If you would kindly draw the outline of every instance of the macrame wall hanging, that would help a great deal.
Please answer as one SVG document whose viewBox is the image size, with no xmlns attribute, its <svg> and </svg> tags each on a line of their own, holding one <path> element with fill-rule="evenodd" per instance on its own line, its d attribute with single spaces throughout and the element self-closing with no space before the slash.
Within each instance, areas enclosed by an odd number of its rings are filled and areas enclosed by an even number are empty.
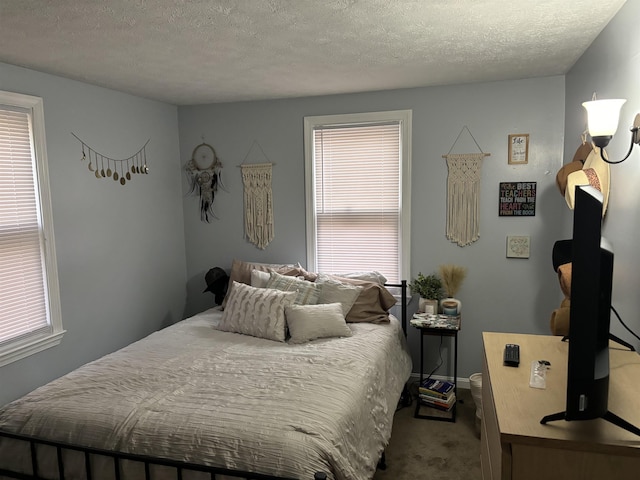
<svg viewBox="0 0 640 480">
<path fill-rule="evenodd" d="M 134 154 L 124 159 L 115 159 L 101 154 L 87 144 L 72 132 L 71 134 L 82 144 L 82 154 L 81 161 L 88 161 L 88 169 L 93 172 L 95 177 L 99 179 L 106 178 L 111 178 L 123 185 L 128 181 L 132 179 L 132 174 L 149 174 L 149 169 L 147 163 L 146 150 L 149 140 Z"/>
<path fill-rule="evenodd" d="M 260 249 L 264 249 L 274 239 L 274 225 L 272 193 L 272 168 L 275 164 L 270 162 L 266 163 L 248 164 L 244 163 L 254 146 L 258 145 L 264 157 L 268 159 L 259 145 L 255 140 L 240 166 L 244 189 L 244 215 L 245 237 L 253 244 Z"/>
<path fill-rule="evenodd" d="M 446 235 L 448 239 L 462 247 L 469 245 L 479 239 L 479 203 L 481 170 L 483 158 L 491 154 L 484 153 L 469 130 L 465 125 L 458 135 L 449 152 L 442 157 L 446 159 L 448 169 L 447 192 L 447 212 Z M 467 131 L 480 151 L 479 153 L 452 154 L 451 152 L 464 130 Z"/>
<path fill-rule="evenodd" d="M 218 218 L 213 209 L 213 205 L 217 191 L 219 186 L 224 188 L 221 177 L 222 164 L 219 160 L 213 147 L 205 142 L 203 137 L 203 142 L 195 147 L 193 151 L 191 160 L 186 164 L 185 169 L 189 180 L 190 188 L 189 194 L 197 194 L 200 199 L 200 212 L 201 220 L 210 223 L 212 217 L 217 219 Z"/>
</svg>

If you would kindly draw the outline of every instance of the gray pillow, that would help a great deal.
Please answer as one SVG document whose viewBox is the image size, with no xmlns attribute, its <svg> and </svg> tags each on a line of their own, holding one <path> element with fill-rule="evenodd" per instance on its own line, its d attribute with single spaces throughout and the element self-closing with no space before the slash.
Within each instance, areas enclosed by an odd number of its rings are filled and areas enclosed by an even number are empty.
<svg viewBox="0 0 640 480">
<path fill-rule="evenodd" d="M 336 280 L 332 279 L 326 275 L 320 274 L 315 282 L 322 286 L 318 302 L 319 304 L 340 303 L 342 308 L 343 315 L 346 317 L 353 306 L 356 300 L 362 291 L 364 287 L 348 284 L 344 284 Z"/>
<path fill-rule="evenodd" d="M 296 292 L 296 298 L 294 303 L 302 305 L 313 304 L 318 303 L 321 288 L 319 284 L 311 282 L 291 276 L 282 275 L 274 271 L 270 271 L 270 278 L 266 285 L 266 289 L 275 289 L 283 291 Z"/>
</svg>

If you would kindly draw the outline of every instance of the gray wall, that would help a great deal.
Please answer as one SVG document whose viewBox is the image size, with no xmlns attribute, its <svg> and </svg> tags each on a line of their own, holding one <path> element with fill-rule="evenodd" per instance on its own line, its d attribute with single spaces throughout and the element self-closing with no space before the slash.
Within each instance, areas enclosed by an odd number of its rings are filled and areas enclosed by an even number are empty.
<svg viewBox="0 0 640 480">
<path fill-rule="evenodd" d="M 571 160 L 586 121 L 580 104 L 596 90 L 600 98 L 626 97 L 620 129 L 609 150 L 611 157 L 624 155 L 628 141 L 625 128 L 640 109 L 640 92 L 634 85 L 640 76 L 639 33 L 632 21 L 640 16 L 640 3 L 628 2 L 567 76 L 504 82 L 262 102 L 251 102 L 178 108 L 158 103 L 0 63 L 0 89 L 42 96 L 44 103 L 63 318 L 67 333 L 61 345 L 0 369 L 0 405 L 82 364 L 118 348 L 158 328 L 212 305 L 212 296 L 202 293 L 206 269 L 218 265 L 229 269 L 232 257 L 258 261 L 305 261 L 303 116 L 399 109 L 413 109 L 413 164 L 412 275 L 434 271 L 440 263 L 453 262 L 467 267 L 470 273 L 458 296 L 463 302 L 463 329 L 460 335 L 460 377 L 481 369 L 481 331 L 548 333 L 549 313 L 560 304 L 561 294 L 549 259 L 554 240 L 570 235 L 570 214 L 553 181 L 564 159 Z M 616 249 L 614 304 L 631 327 L 640 330 L 640 298 L 635 291 L 640 280 L 635 240 L 640 234 L 637 151 L 628 162 L 612 168 L 612 192 L 604 230 Z M 463 249 L 445 240 L 446 167 L 441 155 L 448 152 L 463 125 L 467 125 L 488 156 L 482 172 L 481 240 Z M 276 239 L 262 252 L 243 240 L 242 191 L 238 165 L 245 159 L 255 139 L 275 165 L 273 181 Z M 227 191 L 220 191 L 214 205 L 220 219 L 206 225 L 199 220 L 197 199 L 188 193 L 183 167 L 202 137 L 216 149 L 224 165 L 223 178 Z M 100 151 L 124 158 L 148 139 L 151 174 L 123 186 L 95 180 L 80 162 L 80 149 L 72 131 Z M 500 218 L 497 213 L 499 181 L 538 181 L 537 213 L 533 219 Z M 528 132 L 532 138 L 529 165 L 507 165 L 507 134 Z M 529 260 L 505 259 L 506 235 L 531 235 L 532 249 Z M 464 134 L 452 152 L 476 151 L 472 141 Z M 255 146 L 246 161 L 252 163 L 266 160 Z M 418 337 L 410 329 L 410 345 L 417 361 Z M 613 321 L 613 332 L 630 337 Z M 424 366 L 429 369 L 437 359 L 431 354 Z"/>
<path fill-rule="evenodd" d="M 43 97 L 45 122 L 63 323 L 66 333 L 60 345 L 0 368 L 0 405 L 5 403 L 85 363 L 128 344 L 161 327 L 181 319 L 184 311 L 186 273 L 176 107 L 5 64 L 0 64 L 0 89 Z M 147 176 L 135 176 L 125 187 L 110 179 L 98 180 L 81 161 L 81 145 L 70 133 L 77 135 L 99 152 L 114 158 L 125 158 L 136 151 L 150 138 L 146 153 L 151 171 Z"/>
<path fill-rule="evenodd" d="M 610 159 L 615 161 L 625 157 L 630 141 L 629 129 L 636 114 L 640 113 L 640 91 L 638 84 L 640 77 L 640 31 L 637 27 L 637 20 L 640 16 L 640 1 L 627 2 L 566 76 L 566 130 L 565 158 L 570 159 L 578 144 L 580 134 L 586 127 L 586 115 L 581 103 L 590 99 L 595 91 L 599 99 L 614 98 L 627 98 L 622 110 L 618 132 L 607 149 Z M 609 205 L 604 224 L 604 233 L 614 246 L 614 272 L 613 305 L 630 328 L 640 334 L 640 296 L 637 289 L 640 284 L 640 256 L 637 248 L 640 231 L 640 148 L 635 145 L 635 150 L 627 160 L 621 164 L 611 166 L 611 185 Z M 611 331 L 628 341 L 634 340 L 613 316 Z M 640 348 L 640 342 L 634 341 L 635 347 Z"/>
<path fill-rule="evenodd" d="M 463 304 L 463 328 L 459 338 L 459 377 L 481 370 L 481 331 L 504 331 L 548 334 L 550 312 L 560 304 L 561 294 L 551 263 L 551 249 L 554 241 L 567 235 L 564 202 L 555 185 L 555 175 L 563 162 L 564 76 L 525 80 L 271 101 L 235 103 L 178 108 L 182 165 L 190 159 L 194 148 L 203 138 L 215 148 L 224 166 L 224 180 L 227 191 L 220 191 L 214 205 L 219 219 L 209 224 L 200 222 L 197 197 L 185 196 L 184 204 L 188 286 L 187 314 L 192 314 L 214 304 L 212 295 L 202 295 L 207 268 L 218 266 L 228 269 L 233 258 L 253 261 L 306 263 L 304 191 L 303 116 L 404 109 L 413 109 L 413 126 L 411 275 L 434 272 L 441 263 L 453 263 L 468 267 L 468 276 L 458 296 Z M 447 167 L 442 155 L 450 151 L 455 139 L 466 124 L 483 150 L 492 154 L 484 162 L 481 185 L 480 240 L 463 249 L 445 238 Z M 255 140 L 261 146 L 266 157 L 255 146 L 246 162 L 275 161 L 273 181 L 275 224 L 275 240 L 262 252 L 243 239 L 243 193 L 238 165 L 244 160 Z M 498 190 L 500 181 L 536 181 L 538 189 L 536 215 L 532 218 L 498 217 Z M 507 164 L 507 139 L 511 133 L 530 133 L 529 164 L 513 166 Z M 506 235 L 531 235 L 531 257 L 526 260 L 505 258 Z M 464 132 L 451 153 L 478 152 L 473 140 Z M 419 336 L 410 330 L 409 339 L 414 358 L 414 371 L 418 371 Z M 437 340 L 432 338 L 427 345 L 431 350 L 424 369 L 431 369 L 437 361 Z M 183 171 L 183 191 L 187 192 L 186 176 Z"/>
</svg>

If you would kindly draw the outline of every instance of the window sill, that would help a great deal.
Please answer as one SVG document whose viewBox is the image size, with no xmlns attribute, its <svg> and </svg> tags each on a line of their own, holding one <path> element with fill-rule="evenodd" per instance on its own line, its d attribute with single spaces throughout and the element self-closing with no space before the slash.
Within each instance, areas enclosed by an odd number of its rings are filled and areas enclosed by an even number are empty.
<svg viewBox="0 0 640 480">
<path fill-rule="evenodd" d="M 26 339 L 20 343 L 14 342 L 0 349 L 0 367 L 1 367 L 26 357 L 57 345 L 61 342 L 63 335 L 67 331 L 63 330 L 59 332 L 50 333 L 32 338 Z"/>
</svg>

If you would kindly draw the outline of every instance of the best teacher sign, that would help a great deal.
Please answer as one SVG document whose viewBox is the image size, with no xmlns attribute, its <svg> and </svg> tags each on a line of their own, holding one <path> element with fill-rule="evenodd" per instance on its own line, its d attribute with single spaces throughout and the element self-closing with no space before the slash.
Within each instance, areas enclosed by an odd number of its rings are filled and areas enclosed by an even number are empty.
<svg viewBox="0 0 640 480">
<path fill-rule="evenodd" d="M 536 186 L 537 182 L 500 182 L 499 201 L 499 216 L 523 217 L 526 216 L 535 216 L 536 192 Z"/>
</svg>

